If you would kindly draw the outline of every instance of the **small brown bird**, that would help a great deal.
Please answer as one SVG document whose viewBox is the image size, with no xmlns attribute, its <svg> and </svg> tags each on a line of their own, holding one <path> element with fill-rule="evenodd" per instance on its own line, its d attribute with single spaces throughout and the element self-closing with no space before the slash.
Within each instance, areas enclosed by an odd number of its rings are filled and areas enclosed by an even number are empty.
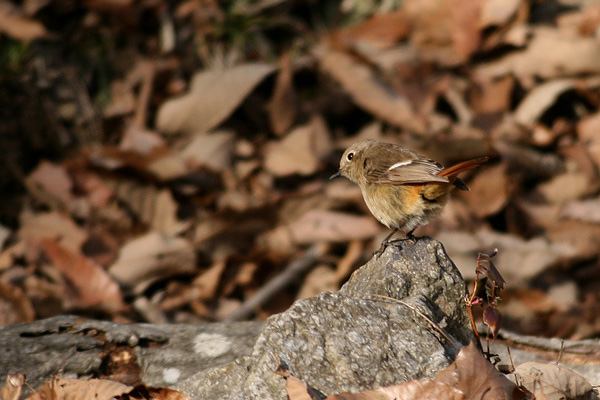
<svg viewBox="0 0 600 400">
<path fill-rule="evenodd" d="M 404 232 L 408 238 L 412 237 L 412 233 L 418 226 L 426 224 L 441 212 L 448 199 L 450 191 L 455 187 L 468 192 L 468 187 L 457 175 L 462 172 L 473 169 L 488 160 L 487 156 L 462 162 L 446 169 L 441 164 L 413 151 L 398 145 L 367 139 L 356 142 L 347 148 L 341 158 L 339 171 L 330 177 L 330 179 L 343 176 L 359 185 L 366 204 L 373 215 L 378 221 L 393 230 L 383 242 L 381 248 L 375 253 L 381 253 L 390 242 L 390 238 L 398 231 Z"/>
</svg>

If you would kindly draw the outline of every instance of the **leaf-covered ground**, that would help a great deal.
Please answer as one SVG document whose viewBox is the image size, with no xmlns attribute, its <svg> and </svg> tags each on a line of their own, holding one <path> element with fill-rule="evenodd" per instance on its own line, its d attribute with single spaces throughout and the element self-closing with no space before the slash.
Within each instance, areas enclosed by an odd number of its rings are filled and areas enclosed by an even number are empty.
<svg viewBox="0 0 600 400">
<path fill-rule="evenodd" d="M 403 144 L 448 165 L 474 157 L 491 156 L 486 165 L 465 178 L 472 190 L 455 194 L 440 218 L 414 232 L 441 240 L 466 279 L 474 279 L 478 251 L 500 250 L 494 262 L 506 281 L 500 304 L 504 327 L 524 333 L 575 339 L 599 336 L 600 228 L 600 5 L 593 1 L 458 0 L 450 1 L 355 2 L 233 1 L 95 0 L 72 2 L 50 0 L 0 1 L 0 8 L 0 233 L 0 325 L 25 322 L 68 312 L 118 321 L 193 322 L 243 318 L 261 319 L 287 308 L 294 300 L 337 288 L 376 250 L 388 231 L 368 213 L 357 187 L 344 179 L 329 181 L 344 148 L 361 137 Z"/>
</svg>

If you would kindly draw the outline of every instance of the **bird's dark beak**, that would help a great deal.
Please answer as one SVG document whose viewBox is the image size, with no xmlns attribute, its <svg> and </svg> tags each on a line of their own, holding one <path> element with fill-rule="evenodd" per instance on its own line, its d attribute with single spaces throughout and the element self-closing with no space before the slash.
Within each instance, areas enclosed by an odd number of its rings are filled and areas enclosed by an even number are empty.
<svg viewBox="0 0 600 400">
<path fill-rule="evenodd" d="M 331 180 L 341 176 L 342 172 L 342 170 L 338 170 L 336 173 L 330 176 L 329 180 Z"/>
</svg>

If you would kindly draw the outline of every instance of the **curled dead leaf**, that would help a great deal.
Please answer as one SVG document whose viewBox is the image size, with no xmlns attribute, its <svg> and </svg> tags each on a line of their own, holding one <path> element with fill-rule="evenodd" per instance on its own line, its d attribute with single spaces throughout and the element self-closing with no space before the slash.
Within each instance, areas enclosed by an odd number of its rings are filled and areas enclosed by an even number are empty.
<svg viewBox="0 0 600 400">
<path fill-rule="evenodd" d="M 356 104 L 389 123 L 420 133 L 425 132 L 425 123 L 422 117 L 416 113 L 408 98 L 388 87 L 377 77 L 369 66 L 358 62 L 349 55 L 342 52 L 324 49 L 320 58 L 323 69 L 339 82 Z"/>
<path fill-rule="evenodd" d="M 315 173 L 318 169 L 320 157 L 326 154 L 330 151 L 331 145 L 326 127 L 320 118 L 315 118 L 309 124 L 296 128 L 287 135 L 281 141 L 271 143 L 266 149 L 264 165 L 266 170 L 277 176 L 285 176 L 293 174 L 308 175 Z"/>
<path fill-rule="evenodd" d="M 474 178 L 469 183 L 469 187 L 472 191 L 466 195 L 460 196 L 469 204 L 469 209 L 475 213 L 478 217 L 483 218 L 494 214 L 498 212 L 506 205 L 509 195 L 509 187 L 508 176 L 504 163 L 479 170 Z"/>
<path fill-rule="evenodd" d="M 571 369 L 552 363 L 526 362 L 517 366 L 514 373 L 519 379 L 520 383 L 532 393 L 534 394 L 535 398 L 552 400 L 588 398 L 591 394 L 593 389 L 590 383 L 580 375 Z"/>
<path fill-rule="evenodd" d="M 591 187 L 591 183 L 588 177 L 584 173 L 577 171 L 569 172 L 563 174 L 557 175 L 550 180 L 539 185 L 538 185 L 537 189 L 549 203 L 560 204 L 570 201 L 578 200 L 590 191 Z"/>
<path fill-rule="evenodd" d="M 280 70 L 277 76 L 273 95 L 268 107 L 270 124 L 272 129 L 277 135 L 281 135 L 287 131 L 293 124 L 296 117 L 298 103 L 297 102 L 296 93 L 293 84 L 293 74 L 290 54 L 286 52 L 280 57 Z"/>
<path fill-rule="evenodd" d="M 218 69 L 202 71 L 194 76 L 188 93 L 180 97 L 166 101 L 158 111 L 156 123 L 159 131 L 168 134 L 182 133 L 187 134 L 209 131 L 218 125 L 230 115 L 248 95 L 264 78 L 276 69 L 273 65 L 262 63 L 250 63 L 219 70 Z"/>
<path fill-rule="evenodd" d="M 48 36 L 48 32 L 43 24 L 28 17 L 23 15 L 16 6 L 9 2 L 4 1 L 0 3 L 0 33 L 3 33 L 16 40 L 30 41 L 35 39 L 47 37 Z"/>
<path fill-rule="evenodd" d="M 411 0 L 405 2 L 404 10 L 406 11 L 408 20 L 411 21 L 413 30 L 410 35 L 411 40 L 427 59 L 431 59 L 443 65 L 454 65 L 466 61 L 477 49 L 480 42 L 481 30 L 479 18 L 483 1 L 479 0 L 436 1 Z"/>
<path fill-rule="evenodd" d="M 570 202 L 564 205 L 559 215 L 566 218 L 593 223 L 600 224 L 600 198 L 594 198 L 585 200 Z"/>
<path fill-rule="evenodd" d="M 466 399 L 509 400 L 513 400 L 513 393 L 516 389 L 515 384 L 508 379 L 483 357 L 483 356 L 472 341 L 469 345 L 461 349 L 454 362 L 442 371 L 438 372 L 435 378 L 435 382 L 445 383 L 452 387 L 461 391 L 464 395 Z"/>
<path fill-rule="evenodd" d="M 122 247 L 117 260 L 109 269 L 109 273 L 124 285 L 133 286 L 178 273 L 189 272 L 195 268 L 195 254 L 191 244 L 187 239 L 161 234 L 157 232 L 150 232 L 145 235 L 133 240 Z"/>
<path fill-rule="evenodd" d="M 600 113 L 596 113 L 582 118 L 577 124 L 577 132 L 579 137 L 586 148 L 587 151 L 594 162 L 597 169 L 600 169 L 600 135 L 597 134 L 600 130 Z"/>
<path fill-rule="evenodd" d="M 262 242 L 269 247 L 276 249 L 286 249 L 293 245 L 298 245 L 316 243 L 321 241 L 340 242 L 352 240 L 363 240 L 373 237 L 381 231 L 381 226 L 370 216 L 359 216 L 346 213 L 324 210 L 310 210 L 295 221 L 289 224 L 282 225 L 269 232 L 262 237 Z"/>
<path fill-rule="evenodd" d="M 231 159 L 235 143 L 235 133 L 231 131 L 220 131 L 207 134 L 199 133 L 194 135 L 191 141 L 179 154 L 192 169 L 196 169 L 199 167 L 204 167 L 216 172 L 220 172 L 231 166 Z"/>
<path fill-rule="evenodd" d="M 6 379 L 4 385 L 0 391 L 0 397 L 4 400 L 16 400 L 20 399 L 23 386 L 25 382 L 25 374 L 7 374 Z"/>
<path fill-rule="evenodd" d="M 2 311 L 0 314 L 0 326 L 7 326 L 12 324 L 16 324 L 32 322 L 35 317 L 35 311 L 30 300 L 21 288 L 2 281 L 0 281 L 0 308 Z"/>
<path fill-rule="evenodd" d="M 596 73 L 600 71 L 600 45 L 595 38 L 565 35 L 558 29 L 546 27 L 537 27 L 529 30 L 532 38 L 523 51 L 510 53 L 496 61 L 488 62 L 474 69 L 474 78 L 479 81 L 490 81 L 508 74 L 513 74 L 526 83 L 533 82 L 533 77 L 550 78 L 578 75 L 589 73 Z"/>
<path fill-rule="evenodd" d="M 479 18 L 480 27 L 497 26 L 501 26 L 509 22 L 510 19 L 517 13 L 519 8 L 523 2 L 523 0 L 487 0 L 482 2 L 481 12 Z"/>
<path fill-rule="evenodd" d="M 53 239 L 40 239 L 40 245 L 57 270 L 66 277 L 76 289 L 71 299 L 73 307 L 79 308 L 98 307 L 108 312 L 115 312 L 123 309 L 125 306 L 120 288 L 116 282 L 109 276 L 103 268 L 90 259 L 79 253 L 62 246 Z"/>
<path fill-rule="evenodd" d="M 334 33 L 330 39 L 333 47 L 340 48 L 350 48 L 354 51 L 359 51 L 364 48 L 373 49 L 380 49 L 389 48 L 408 35 L 410 22 L 407 18 L 403 9 L 400 9 L 384 13 L 378 13 L 354 26 L 342 30 Z"/>
<path fill-rule="evenodd" d="M 47 238 L 59 239 L 60 245 L 72 251 L 77 252 L 81 250 L 81 246 L 88 238 L 89 234 L 75 223 L 72 219 L 56 211 L 41 213 L 33 213 L 25 208 L 20 217 L 21 227 L 18 232 L 18 237 L 27 240 L 35 240 Z"/>
<path fill-rule="evenodd" d="M 174 235 L 179 233 L 187 227 L 187 223 L 178 219 L 177 216 L 178 205 L 169 189 L 158 190 L 154 185 L 140 185 L 134 181 L 109 181 L 108 183 L 112 188 L 118 199 L 126 204 L 131 212 L 143 223 L 147 225 L 153 230 L 169 235 Z"/>
<path fill-rule="evenodd" d="M 45 383 L 37 392 L 27 397 L 27 400 L 64 399 L 103 399 L 107 400 L 127 392 L 133 388 L 112 380 L 104 379 L 96 379 L 84 380 L 61 378 L 53 378 Z"/>
<path fill-rule="evenodd" d="M 565 79 L 561 80 L 552 80 L 538 86 L 531 90 L 517 108 L 513 116 L 517 122 L 525 126 L 530 127 L 536 122 L 549 107 L 555 103 L 557 99 L 561 94 L 575 86 L 576 81 L 571 79 Z"/>
<path fill-rule="evenodd" d="M 554 266 L 579 260 L 581 252 L 575 245 L 565 241 L 555 240 L 551 241 L 544 237 L 534 237 L 528 240 L 512 234 L 504 234 L 485 229 L 481 229 L 474 233 L 454 232 L 442 232 L 438 235 L 437 239 L 444 243 L 446 250 L 461 272 L 465 277 L 474 278 L 472 264 L 472 254 L 483 248 L 497 248 L 501 250 L 495 263 L 508 283 L 521 282 L 531 279 L 543 271 Z M 502 249 L 511 249 L 506 252 Z"/>
<path fill-rule="evenodd" d="M 68 206 L 73 198 L 71 191 L 73 187 L 73 182 L 66 169 L 64 166 L 55 164 L 47 161 L 42 161 L 35 170 L 31 173 L 27 179 L 29 184 L 36 185 L 42 190 L 59 201 L 64 205 Z"/>
</svg>

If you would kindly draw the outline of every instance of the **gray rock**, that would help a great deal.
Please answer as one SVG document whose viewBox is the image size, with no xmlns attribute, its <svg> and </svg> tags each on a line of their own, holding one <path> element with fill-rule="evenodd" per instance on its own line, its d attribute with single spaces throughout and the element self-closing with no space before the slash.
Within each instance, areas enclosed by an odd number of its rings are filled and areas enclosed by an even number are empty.
<svg viewBox="0 0 600 400">
<path fill-rule="evenodd" d="M 402 300 L 422 296 L 430 302 L 431 309 L 442 314 L 447 325 L 445 329 L 463 344 L 467 344 L 474 338 L 465 304 L 466 285 L 458 269 L 447 255 L 443 246 L 440 242 L 428 237 L 417 238 L 414 245 L 406 241 L 399 242 L 396 246 L 389 246 L 379 258 L 374 258 L 354 273 L 346 284 L 341 288 L 340 293 L 355 297 L 360 297 L 376 294 Z M 472 265 L 475 267 L 475 257 Z"/>
<path fill-rule="evenodd" d="M 168 386 L 185 379 L 201 369 L 216 368 L 251 353 L 262 323 L 251 322 L 198 324 L 123 324 L 85 319 L 74 316 L 59 316 L 26 324 L 9 326 L 0 328 L 0 382 L 4 382 L 6 374 L 25 373 L 28 386 L 24 388 L 24 396 L 31 392 L 28 387 L 36 388 L 56 374 L 76 378 L 105 374 L 101 367 L 113 354 L 107 349 L 113 349 L 118 353 L 130 348 L 140 375 L 131 377 L 152 386 Z"/>
<path fill-rule="evenodd" d="M 388 247 L 379 258 L 374 258 L 353 274 L 349 282 L 337 293 L 326 292 L 312 298 L 298 301 L 286 312 L 270 317 L 265 323 L 250 355 L 218 368 L 206 369 L 174 386 L 193 399 L 286 399 L 284 379 L 275 373 L 280 361 L 288 366 L 292 374 L 327 395 L 347 391 L 358 391 L 432 376 L 452 362 L 460 349 L 460 343 L 467 344 L 472 338 L 464 302 L 466 286 L 454 264 L 448 258 L 441 244 L 430 238 L 419 238 L 414 242 L 402 241 Z M 444 329 L 443 335 L 433 324 Z"/>
</svg>

